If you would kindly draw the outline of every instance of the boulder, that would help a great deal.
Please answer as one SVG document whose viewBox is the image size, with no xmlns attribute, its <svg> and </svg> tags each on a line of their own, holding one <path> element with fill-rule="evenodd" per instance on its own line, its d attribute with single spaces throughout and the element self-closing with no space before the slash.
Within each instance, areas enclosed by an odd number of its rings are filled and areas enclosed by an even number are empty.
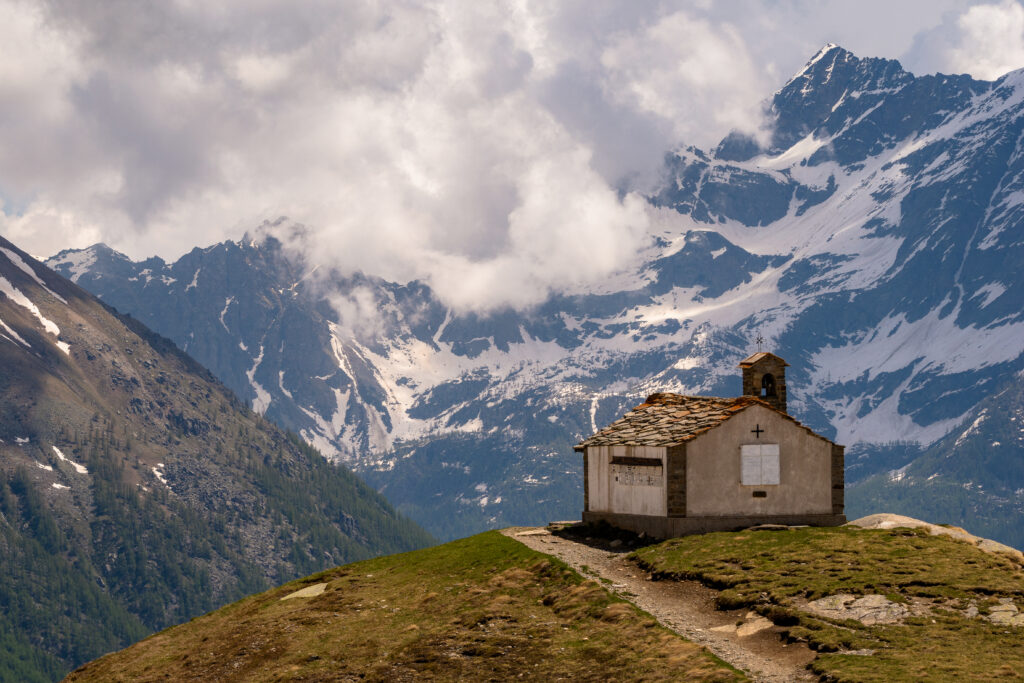
<svg viewBox="0 0 1024 683">
<path fill-rule="evenodd" d="M 838 594 L 812 601 L 807 604 L 807 610 L 819 616 L 837 620 L 854 619 L 866 625 L 896 623 L 903 619 L 910 612 L 906 606 L 890 601 L 884 595 L 872 594 L 859 597 L 851 594 Z"/>
</svg>

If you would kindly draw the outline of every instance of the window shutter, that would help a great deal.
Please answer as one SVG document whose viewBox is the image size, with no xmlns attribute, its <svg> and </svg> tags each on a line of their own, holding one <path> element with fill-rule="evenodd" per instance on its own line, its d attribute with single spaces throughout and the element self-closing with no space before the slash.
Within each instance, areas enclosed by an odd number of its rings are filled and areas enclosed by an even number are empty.
<svg viewBox="0 0 1024 683">
<path fill-rule="evenodd" d="M 778 472 L 778 448 L 776 445 L 775 453 L 761 456 L 761 483 L 767 486 L 776 485 L 779 479 Z"/>
<path fill-rule="evenodd" d="M 741 481 L 742 485 L 761 485 L 761 464 L 760 447 L 757 445 L 745 445 L 741 447 Z"/>
<path fill-rule="evenodd" d="M 741 445 L 741 484 L 746 486 L 769 485 L 780 485 L 780 467 L 779 444 Z"/>
</svg>

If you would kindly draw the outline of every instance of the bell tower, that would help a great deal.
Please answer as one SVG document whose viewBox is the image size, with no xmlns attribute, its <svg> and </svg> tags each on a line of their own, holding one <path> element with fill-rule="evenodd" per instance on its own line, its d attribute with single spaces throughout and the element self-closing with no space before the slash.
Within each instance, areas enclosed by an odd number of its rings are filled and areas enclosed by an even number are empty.
<svg viewBox="0 0 1024 683">
<path fill-rule="evenodd" d="M 789 365 L 783 359 L 769 352 L 758 352 L 741 361 L 743 394 L 761 398 L 781 412 L 787 412 L 787 392 L 785 376 L 785 368 Z"/>
</svg>

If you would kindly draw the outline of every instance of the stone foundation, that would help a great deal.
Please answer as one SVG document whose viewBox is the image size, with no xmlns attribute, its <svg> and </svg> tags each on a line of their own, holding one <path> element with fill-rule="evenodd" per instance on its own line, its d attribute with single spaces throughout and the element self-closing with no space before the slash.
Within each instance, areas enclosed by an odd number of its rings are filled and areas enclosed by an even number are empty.
<svg viewBox="0 0 1024 683">
<path fill-rule="evenodd" d="M 596 524 L 603 521 L 615 527 L 637 533 L 642 533 L 654 538 L 666 538 L 719 531 L 735 531 L 762 524 L 804 525 L 815 526 L 839 526 L 847 522 L 845 514 L 770 515 L 766 516 L 728 517 L 667 517 L 623 514 L 604 512 L 590 512 L 584 511 L 581 518 L 584 523 Z"/>
</svg>

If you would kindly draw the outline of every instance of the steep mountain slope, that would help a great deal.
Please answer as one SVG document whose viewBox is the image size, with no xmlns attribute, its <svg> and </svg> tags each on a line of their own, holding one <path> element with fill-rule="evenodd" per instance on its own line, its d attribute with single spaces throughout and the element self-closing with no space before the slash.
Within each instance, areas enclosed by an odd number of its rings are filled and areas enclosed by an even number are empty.
<svg viewBox="0 0 1024 683">
<path fill-rule="evenodd" d="M 906 463 L 857 483 L 849 495 L 857 502 L 849 514 L 856 516 L 881 505 L 900 514 L 925 518 L 973 529 L 983 535 L 998 536 L 1001 541 L 1019 548 L 1024 547 L 1024 464 L 1024 375 L 1018 374 L 1009 377 L 993 395 L 980 403 L 957 428 Z"/>
<path fill-rule="evenodd" d="M 426 545 L 430 538 L 347 471 L 329 464 L 312 449 L 247 409 L 204 368 L 134 320 L 118 316 L 92 296 L 0 238 L 0 577 L 0 679 L 47 680 L 97 655 L 256 590 L 337 563 Z"/>
<path fill-rule="evenodd" d="M 769 105 L 774 135 L 768 149 L 732 134 L 714 152 L 688 148 L 667 156 L 665 186 L 650 198 L 651 241 L 633 266 L 594 290 L 559 294 L 531 311 L 474 315 L 446 310 L 421 283 L 396 284 L 367 276 L 342 278 L 301 259 L 303 240 L 286 222 L 263 226 L 257 238 L 196 250 L 169 266 L 158 259 L 136 264 L 99 246 L 55 256 L 50 265 L 181 344 L 268 416 L 360 470 L 404 509 L 415 510 L 436 533 L 453 536 L 484 526 L 575 516 L 580 508 L 579 465 L 567 446 L 652 391 L 734 395 L 740 390 L 735 364 L 752 350 L 758 333 L 791 364 L 791 411 L 801 420 L 885 469 L 893 441 L 931 443 L 947 434 L 1007 376 L 1024 368 L 1024 284 L 1016 271 L 1024 258 L 1022 227 L 1024 73 L 1014 72 L 992 83 L 961 76 L 913 76 L 892 60 L 862 59 L 829 44 L 776 94 Z"/>
</svg>

